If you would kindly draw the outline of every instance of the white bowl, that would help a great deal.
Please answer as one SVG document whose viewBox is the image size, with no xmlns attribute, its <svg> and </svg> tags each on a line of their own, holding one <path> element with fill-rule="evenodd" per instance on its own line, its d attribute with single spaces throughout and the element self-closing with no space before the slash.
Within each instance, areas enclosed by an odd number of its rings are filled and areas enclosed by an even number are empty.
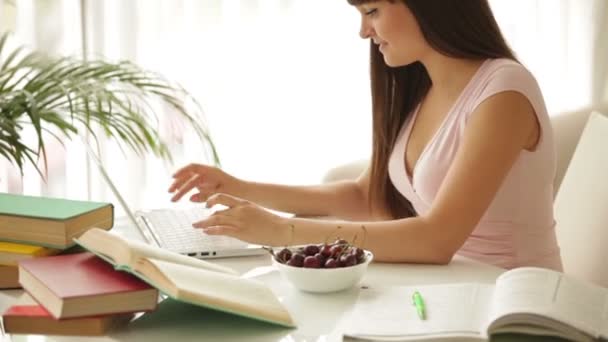
<svg viewBox="0 0 608 342">
<path fill-rule="evenodd" d="M 364 262 L 353 266 L 332 268 L 312 268 L 296 267 L 281 263 L 272 256 L 272 263 L 279 271 L 284 279 L 288 280 L 292 285 L 302 291 L 320 293 L 333 292 L 348 289 L 358 284 L 361 280 L 373 258 L 373 253 L 364 250 L 366 256 Z"/>
</svg>

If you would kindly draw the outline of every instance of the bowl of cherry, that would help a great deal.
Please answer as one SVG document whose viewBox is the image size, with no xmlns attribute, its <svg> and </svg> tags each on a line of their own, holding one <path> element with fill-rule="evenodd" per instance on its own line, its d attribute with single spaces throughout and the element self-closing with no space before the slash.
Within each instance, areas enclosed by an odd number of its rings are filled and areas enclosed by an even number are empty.
<svg viewBox="0 0 608 342">
<path fill-rule="evenodd" d="M 332 292 L 348 289 L 359 283 L 373 258 L 373 254 L 369 251 L 364 250 L 348 243 L 346 240 L 339 239 L 332 243 L 316 244 L 294 247 L 286 247 L 279 250 L 270 250 L 273 264 L 279 271 L 283 277 L 295 287 L 302 291 L 319 293 Z"/>
</svg>

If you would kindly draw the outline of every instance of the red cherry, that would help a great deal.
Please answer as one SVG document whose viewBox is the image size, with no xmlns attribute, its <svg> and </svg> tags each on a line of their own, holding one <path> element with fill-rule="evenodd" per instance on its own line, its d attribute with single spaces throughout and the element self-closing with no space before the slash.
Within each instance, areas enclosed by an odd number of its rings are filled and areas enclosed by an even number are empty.
<svg viewBox="0 0 608 342">
<path fill-rule="evenodd" d="M 303 267 L 308 268 L 319 268 L 320 266 L 320 260 L 313 256 L 306 256 L 303 263 Z"/>
<path fill-rule="evenodd" d="M 344 248 L 340 245 L 332 245 L 330 249 L 330 255 L 335 258 L 337 258 L 341 253 L 343 249 Z"/>
<path fill-rule="evenodd" d="M 356 263 L 356 256 L 352 254 L 344 254 L 340 257 L 339 261 L 339 265 L 342 267 L 354 266 Z"/>
<path fill-rule="evenodd" d="M 290 250 L 286 248 L 281 249 L 276 255 L 276 259 L 278 262 L 285 263 L 291 258 L 292 254 Z"/>
<path fill-rule="evenodd" d="M 303 255 L 299 253 L 294 253 L 291 258 L 287 261 L 287 265 L 293 266 L 296 267 L 302 267 L 305 259 Z"/>
<path fill-rule="evenodd" d="M 325 262 L 324 267 L 327 268 L 336 268 L 338 265 L 337 261 L 333 258 L 328 258 Z"/>
<path fill-rule="evenodd" d="M 320 250 L 320 253 L 327 258 L 331 256 L 331 249 L 332 245 L 323 245 Z"/>
<path fill-rule="evenodd" d="M 304 249 L 304 254 L 308 256 L 311 256 L 316 254 L 319 253 L 319 247 L 316 245 L 307 245 Z"/>
<path fill-rule="evenodd" d="M 360 248 L 357 248 L 356 251 L 355 255 L 356 257 L 357 263 L 361 263 L 365 261 L 365 255 L 364 251 Z"/>
<path fill-rule="evenodd" d="M 320 253 L 318 253 L 313 256 L 318 259 L 320 267 L 323 267 L 327 258 Z"/>
</svg>

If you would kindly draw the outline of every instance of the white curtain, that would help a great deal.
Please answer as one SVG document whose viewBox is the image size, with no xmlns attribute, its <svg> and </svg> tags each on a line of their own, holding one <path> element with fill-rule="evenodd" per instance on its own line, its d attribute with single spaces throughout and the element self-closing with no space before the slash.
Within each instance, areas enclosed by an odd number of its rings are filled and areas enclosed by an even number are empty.
<svg viewBox="0 0 608 342">
<path fill-rule="evenodd" d="M 85 13 L 85 40 L 89 58 L 129 59 L 179 82 L 202 103 L 225 170 L 239 177 L 257 181 L 302 184 L 317 183 L 328 168 L 356 159 L 367 158 L 371 150 L 371 124 L 368 70 L 368 42 L 358 38 L 359 14 L 343 0 L 85 0 L 84 11 L 75 0 L 17 0 L 13 26 L 19 40 L 35 47 L 58 53 L 77 54 L 82 52 L 81 13 Z M 500 26 L 522 62 L 537 76 L 551 113 L 596 106 L 605 100 L 607 77 L 605 26 L 607 8 L 605 0 L 490 0 Z M 166 206 L 170 172 L 185 162 L 206 162 L 205 157 L 197 153 L 196 142 L 187 139 L 179 145 L 180 130 L 173 129 L 166 135 L 173 138 L 178 157 L 176 165 L 168 167 L 152 158 L 126 158 L 112 146 L 107 146 L 104 160 L 113 178 L 133 207 Z M 22 186 L 12 186 L 6 181 L 8 172 L 0 173 L 0 190 L 74 197 L 89 196 L 97 200 L 114 200 L 107 188 L 94 171 L 91 186 L 86 186 L 84 154 L 77 143 L 68 143 L 66 149 L 56 148 L 58 164 L 48 184 L 41 184 L 31 170 L 27 172 Z"/>
<path fill-rule="evenodd" d="M 508 41 L 521 60 L 536 75 L 544 94 L 550 114 L 575 110 L 600 104 L 601 94 L 607 83 L 606 69 L 608 57 L 605 51 L 607 45 L 605 21 L 608 9 L 605 0 L 530 0 L 514 2 L 507 0 L 490 0 L 496 18 Z"/>
</svg>

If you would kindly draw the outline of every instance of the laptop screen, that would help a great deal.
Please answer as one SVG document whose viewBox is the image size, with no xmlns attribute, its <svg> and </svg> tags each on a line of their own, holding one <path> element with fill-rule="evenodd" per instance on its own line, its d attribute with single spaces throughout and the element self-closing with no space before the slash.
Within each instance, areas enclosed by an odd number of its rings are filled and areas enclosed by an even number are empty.
<svg viewBox="0 0 608 342">
<path fill-rule="evenodd" d="M 151 242 L 160 247 L 160 243 L 154 238 L 153 234 L 147 234 L 143 227 L 138 221 L 134 213 L 130 208 L 124 198 L 120 193 L 114 183 L 109 176 L 109 175 L 100 159 L 95 153 L 90 145 L 85 138 L 81 138 L 85 146 L 87 154 L 93 162 L 97 167 L 102 177 L 105 181 L 114 195 L 125 212 L 131 224 L 135 226 L 144 240 L 149 243 Z"/>
</svg>

